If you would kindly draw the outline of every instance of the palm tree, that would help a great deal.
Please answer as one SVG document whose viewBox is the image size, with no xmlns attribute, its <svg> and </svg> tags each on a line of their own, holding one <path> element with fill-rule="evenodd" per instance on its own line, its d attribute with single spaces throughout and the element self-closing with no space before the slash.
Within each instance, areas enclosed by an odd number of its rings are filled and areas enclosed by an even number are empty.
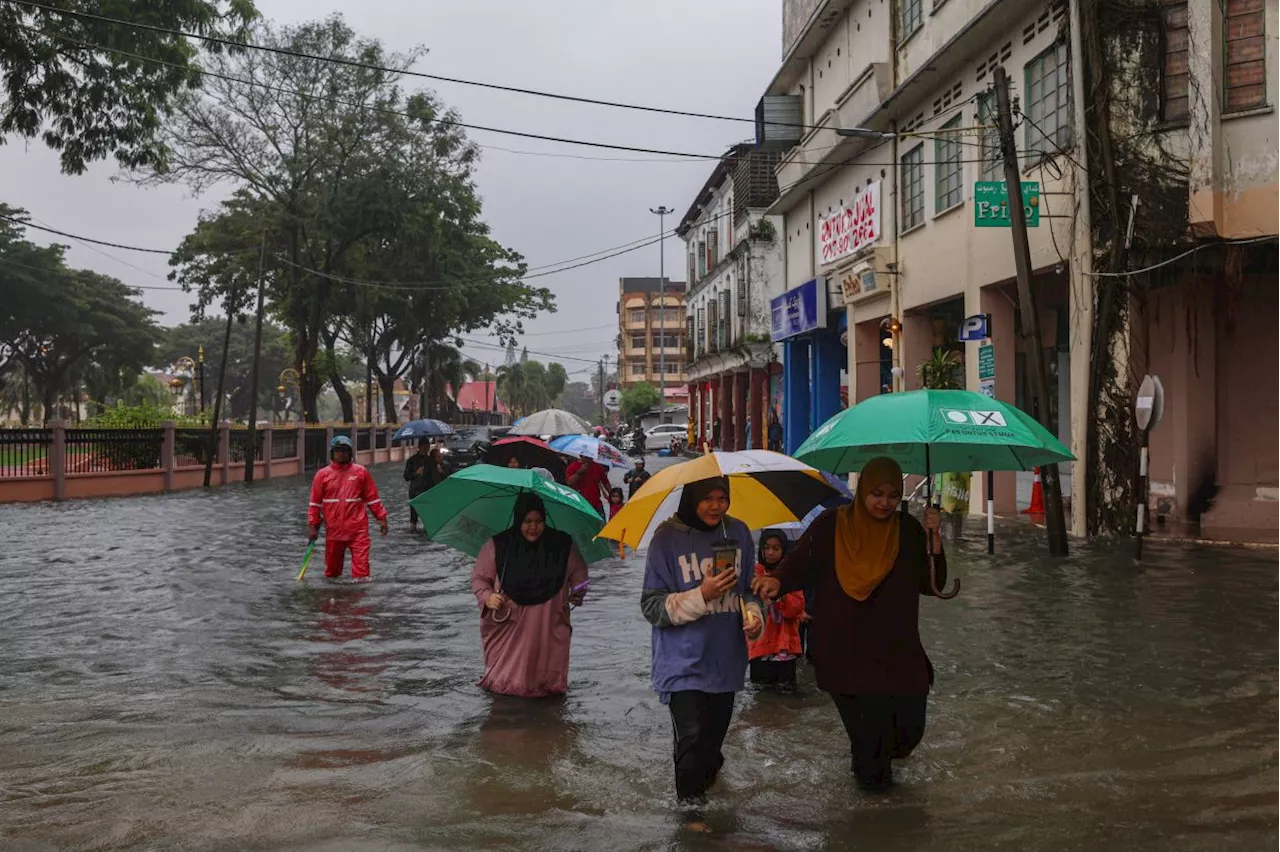
<svg viewBox="0 0 1280 852">
<path fill-rule="evenodd" d="M 432 341 L 424 345 L 424 354 L 430 371 L 426 383 L 430 411 L 438 414 L 456 409 L 456 403 L 449 398 L 448 389 L 451 387 L 455 396 L 466 382 L 478 378 L 482 371 L 481 366 L 473 360 L 465 358 L 457 347 L 441 341 Z"/>
</svg>

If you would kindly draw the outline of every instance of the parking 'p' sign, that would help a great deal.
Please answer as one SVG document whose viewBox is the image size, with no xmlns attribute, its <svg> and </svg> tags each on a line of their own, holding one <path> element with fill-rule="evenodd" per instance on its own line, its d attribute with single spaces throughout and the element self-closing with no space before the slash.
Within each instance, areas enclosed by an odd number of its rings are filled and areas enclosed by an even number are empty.
<svg viewBox="0 0 1280 852">
<path fill-rule="evenodd" d="M 958 425 L 970 425 L 994 427 L 1006 427 L 1007 423 L 1002 412 L 997 411 L 961 410 L 943 409 L 942 414 L 948 422 Z"/>
</svg>

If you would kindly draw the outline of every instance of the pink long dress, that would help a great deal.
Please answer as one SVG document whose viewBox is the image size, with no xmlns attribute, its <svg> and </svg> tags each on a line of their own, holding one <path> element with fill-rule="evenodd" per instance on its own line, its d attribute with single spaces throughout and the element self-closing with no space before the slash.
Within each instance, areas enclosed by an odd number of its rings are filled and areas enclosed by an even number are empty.
<svg viewBox="0 0 1280 852">
<path fill-rule="evenodd" d="M 569 600 L 570 590 L 588 579 L 588 569 L 576 547 L 571 550 L 565 584 L 555 597 L 537 606 L 525 607 L 508 600 L 498 611 L 486 610 L 484 603 L 490 594 L 501 591 L 497 573 L 494 544 L 491 539 L 482 548 L 473 570 L 471 585 L 480 607 L 480 631 L 486 671 L 478 686 L 492 692 L 519 697 L 533 698 L 564 694 L 567 690 L 571 632 Z"/>
</svg>

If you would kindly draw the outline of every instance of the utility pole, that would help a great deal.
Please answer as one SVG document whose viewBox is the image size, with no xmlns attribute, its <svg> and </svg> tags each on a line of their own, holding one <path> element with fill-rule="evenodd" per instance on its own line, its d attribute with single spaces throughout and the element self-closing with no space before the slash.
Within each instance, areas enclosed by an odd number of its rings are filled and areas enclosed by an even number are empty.
<svg viewBox="0 0 1280 852">
<path fill-rule="evenodd" d="M 253 484 L 257 442 L 257 406 L 259 390 L 262 332 L 264 309 L 264 287 L 266 232 L 264 228 L 261 239 L 260 258 L 256 312 L 254 350 L 249 407 L 248 430 L 248 447 L 246 451 L 244 478 L 246 484 Z M 269 458 L 271 447 L 264 447 L 264 459 Z"/>
<path fill-rule="evenodd" d="M 651 212 L 659 216 L 660 224 L 659 238 L 660 256 L 660 265 L 659 286 L 660 300 L 659 323 L 660 330 L 658 339 L 659 345 L 659 423 L 667 423 L 665 387 L 666 382 L 665 363 L 666 336 L 665 319 L 666 284 L 665 277 L 665 215 L 673 213 L 674 209 L 669 208 L 664 205 L 657 208 L 651 208 Z M 603 398 L 603 375 L 601 393 Z"/>
<path fill-rule="evenodd" d="M 1031 286 L 1031 262 L 1009 92 L 1009 79 L 1003 65 L 993 70 L 993 80 L 996 92 L 998 120 L 1007 189 L 1022 329 L 1023 336 L 1031 339 L 1032 388 L 1038 420 L 1046 429 L 1050 429 L 1048 384 L 1047 371 L 1038 314 Z M 1040 468 L 1045 504 L 1047 534 L 1050 556 L 1067 556 L 1068 546 L 1058 465 L 1052 464 Z"/>
<path fill-rule="evenodd" d="M 432 398 L 431 349 L 431 343 L 429 340 L 424 349 L 423 359 L 424 363 L 423 391 L 421 395 L 421 404 L 422 416 L 425 418 L 432 418 Z"/>
<path fill-rule="evenodd" d="M 600 410 L 600 423 L 603 425 L 605 421 L 605 406 L 604 402 L 605 388 L 605 375 L 604 360 L 602 357 L 598 362 L 598 367 L 599 375 L 598 379 L 599 383 L 599 389 L 598 393 Z"/>
</svg>

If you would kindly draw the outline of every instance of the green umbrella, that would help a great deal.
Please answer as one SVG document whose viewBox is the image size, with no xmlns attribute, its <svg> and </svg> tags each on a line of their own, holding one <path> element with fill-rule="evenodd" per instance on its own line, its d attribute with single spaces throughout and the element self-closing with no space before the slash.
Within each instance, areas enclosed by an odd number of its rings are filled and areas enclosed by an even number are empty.
<svg viewBox="0 0 1280 852">
<path fill-rule="evenodd" d="M 1030 470 L 1038 466 L 1073 460 L 1072 454 L 1040 424 L 1019 408 L 976 393 L 960 390 L 922 390 L 873 396 L 835 415 L 809 437 L 794 454 L 797 459 L 816 468 L 838 474 L 858 471 L 875 457 L 886 456 L 897 461 L 905 473 L 926 475 L 931 498 L 931 475 L 944 472 Z M 946 594 L 938 588 L 930 551 L 930 581 L 934 594 L 945 600 L 959 592 L 958 579 Z"/>
<path fill-rule="evenodd" d="M 577 491 L 545 478 L 533 470 L 505 468 L 486 464 L 478 464 L 456 472 L 435 486 L 411 499 L 410 504 L 423 520 L 424 527 L 431 539 L 476 557 L 485 543 L 496 534 L 511 527 L 516 499 L 521 492 L 531 492 L 541 497 L 546 507 L 548 526 L 569 534 L 587 563 L 609 558 L 612 554 L 608 541 L 594 539 L 604 525 L 603 519 Z"/>
<path fill-rule="evenodd" d="M 1015 406 L 966 390 L 921 390 L 873 396 L 835 415 L 809 437 L 794 454 L 797 459 L 816 468 L 838 474 L 858 471 L 871 459 L 884 455 L 897 461 L 905 473 L 929 475 L 943 472 L 1029 470 L 1044 465 L 1074 460 L 1072 454 L 1038 422 Z"/>
</svg>

